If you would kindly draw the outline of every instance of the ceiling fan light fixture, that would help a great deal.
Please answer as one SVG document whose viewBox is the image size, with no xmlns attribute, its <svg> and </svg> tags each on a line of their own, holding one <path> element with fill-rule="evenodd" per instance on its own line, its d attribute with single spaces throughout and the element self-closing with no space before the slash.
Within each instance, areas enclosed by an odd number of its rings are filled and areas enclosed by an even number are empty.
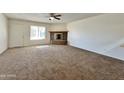
<svg viewBox="0 0 124 93">
<path fill-rule="evenodd" d="M 54 17 L 49 17 L 49 20 L 54 20 Z"/>
<path fill-rule="evenodd" d="M 61 17 L 62 15 L 55 13 L 50 13 L 49 21 L 50 20 L 55 20 L 53 19 L 60 20 L 61 20 Z"/>
</svg>

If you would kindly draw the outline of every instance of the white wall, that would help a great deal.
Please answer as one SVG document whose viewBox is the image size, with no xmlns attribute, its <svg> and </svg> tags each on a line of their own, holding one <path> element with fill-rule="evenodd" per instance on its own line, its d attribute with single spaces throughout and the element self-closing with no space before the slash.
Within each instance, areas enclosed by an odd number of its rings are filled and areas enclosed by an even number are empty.
<svg viewBox="0 0 124 93">
<path fill-rule="evenodd" d="M 8 47 L 8 30 L 7 32 L 8 28 L 7 30 L 8 27 L 7 22 L 7 18 L 2 14 L 0 14 L 0 54 L 5 51 Z"/>
<path fill-rule="evenodd" d="M 105 52 L 104 56 L 105 55 L 116 58 L 122 60 L 124 60 L 124 47 L 122 47 L 118 46 L 106 52 Z"/>
<path fill-rule="evenodd" d="M 9 47 L 15 47 L 26 46 L 35 45 L 44 44 L 48 44 L 49 42 L 49 32 L 47 31 L 46 39 L 42 40 L 30 40 L 30 26 L 32 25 L 41 26 L 45 26 L 47 29 L 49 26 L 49 24 L 41 23 L 33 22 L 29 21 L 25 21 L 19 20 L 9 19 Z"/>
<path fill-rule="evenodd" d="M 66 24 L 51 24 L 41 23 L 29 21 L 17 20 L 13 19 L 9 19 L 9 46 L 10 48 L 13 47 L 27 46 L 34 45 L 45 44 L 49 44 L 50 40 L 50 35 L 49 31 L 67 31 L 66 26 Z M 47 28 L 47 32 L 46 39 L 42 40 L 30 40 L 30 26 L 32 25 L 41 26 L 45 26 Z"/>
<path fill-rule="evenodd" d="M 115 51 L 114 48 L 118 46 L 119 46 L 124 43 L 124 14 L 104 14 L 102 15 L 101 15 L 93 17 L 86 19 L 73 22 L 68 24 L 67 29 L 68 27 L 69 35 L 69 44 L 76 47 L 92 51 L 106 55 L 114 57 L 120 59 L 119 55 L 122 55 L 122 52 L 124 53 L 124 49 L 121 49 L 122 51 L 118 52 L 118 56 L 117 55 L 113 56 L 117 52 L 112 52 L 113 51 Z M 114 49 L 109 53 L 106 51 L 111 51 L 109 50 Z M 123 56 L 124 59 L 124 54 Z"/>
<path fill-rule="evenodd" d="M 67 25 L 63 23 L 59 23 L 61 24 L 52 24 L 50 25 L 48 30 L 51 31 L 67 31 Z"/>
</svg>

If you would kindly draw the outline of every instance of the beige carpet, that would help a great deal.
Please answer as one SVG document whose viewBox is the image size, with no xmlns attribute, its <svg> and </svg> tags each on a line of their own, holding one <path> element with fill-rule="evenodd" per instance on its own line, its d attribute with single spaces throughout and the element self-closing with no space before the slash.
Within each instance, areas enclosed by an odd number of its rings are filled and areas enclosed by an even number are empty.
<svg viewBox="0 0 124 93">
<path fill-rule="evenodd" d="M 90 52 L 72 47 L 68 46 L 57 45 L 53 45 L 49 46 L 45 45 L 45 46 L 30 47 L 20 48 L 15 48 L 7 50 L 6 52 L 1 55 L 0 56 L 0 79 L 8 79 L 27 80 L 32 80 L 30 79 L 36 80 L 40 80 L 44 79 L 49 80 L 70 80 L 83 79 L 87 80 L 91 79 L 95 80 L 94 79 L 102 80 L 100 79 L 124 79 L 124 62 L 111 58 L 103 56 Z"/>
</svg>

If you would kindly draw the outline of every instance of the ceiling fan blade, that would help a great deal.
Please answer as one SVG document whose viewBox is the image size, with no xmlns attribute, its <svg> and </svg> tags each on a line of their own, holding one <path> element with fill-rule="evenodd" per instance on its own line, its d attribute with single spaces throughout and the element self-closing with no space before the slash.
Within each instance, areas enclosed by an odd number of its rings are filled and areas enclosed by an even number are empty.
<svg viewBox="0 0 124 93">
<path fill-rule="evenodd" d="M 63 15 L 54 15 L 57 17 L 61 17 Z"/>
<path fill-rule="evenodd" d="M 62 19 L 60 18 L 54 17 L 55 19 L 60 20 Z"/>
</svg>

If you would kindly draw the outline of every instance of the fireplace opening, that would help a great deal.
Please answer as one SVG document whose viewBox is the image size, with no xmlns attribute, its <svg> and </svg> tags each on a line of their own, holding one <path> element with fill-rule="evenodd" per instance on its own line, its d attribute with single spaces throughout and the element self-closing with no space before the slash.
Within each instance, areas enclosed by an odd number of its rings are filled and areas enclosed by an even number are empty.
<svg viewBox="0 0 124 93">
<path fill-rule="evenodd" d="M 57 34 L 56 40 L 57 39 L 61 39 L 61 34 Z"/>
<path fill-rule="evenodd" d="M 63 33 L 55 33 L 54 38 L 56 40 L 63 40 Z"/>
</svg>

